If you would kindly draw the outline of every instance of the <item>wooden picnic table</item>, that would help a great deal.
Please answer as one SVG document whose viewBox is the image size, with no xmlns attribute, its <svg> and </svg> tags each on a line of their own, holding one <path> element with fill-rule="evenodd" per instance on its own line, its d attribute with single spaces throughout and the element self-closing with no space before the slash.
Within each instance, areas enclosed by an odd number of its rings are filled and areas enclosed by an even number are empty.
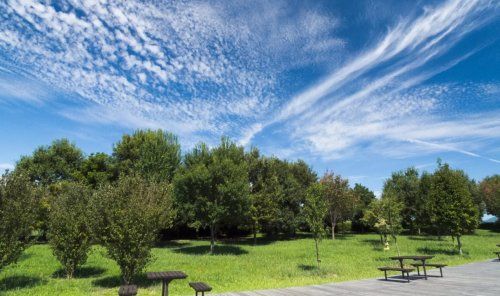
<svg viewBox="0 0 500 296">
<path fill-rule="evenodd" d="M 497 247 L 500 247 L 500 244 L 497 244 Z"/>
<path fill-rule="evenodd" d="M 168 296 L 168 286 L 171 281 L 175 279 L 183 279 L 187 278 L 187 276 L 184 272 L 180 271 L 168 271 L 164 272 L 148 272 L 147 274 L 147 278 L 151 280 L 162 280 L 162 296 Z"/>
<path fill-rule="evenodd" d="M 422 265 L 424 272 L 424 276 L 427 281 L 427 277 L 425 261 L 430 259 L 434 258 L 434 256 L 428 255 L 405 255 L 403 256 L 394 256 L 389 258 L 392 260 L 397 260 L 400 262 L 400 266 L 403 270 L 404 266 L 403 261 L 406 260 L 422 261 Z M 402 275 L 404 279 L 404 272 Z"/>
</svg>

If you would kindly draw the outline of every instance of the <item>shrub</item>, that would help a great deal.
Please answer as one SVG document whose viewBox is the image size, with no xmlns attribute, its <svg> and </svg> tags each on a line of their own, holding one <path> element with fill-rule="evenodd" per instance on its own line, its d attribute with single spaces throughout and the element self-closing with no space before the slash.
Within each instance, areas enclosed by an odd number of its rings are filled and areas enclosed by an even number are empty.
<svg viewBox="0 0 500 296">
<path fill-rule="evenodd" d="M 109 257 L 117 262 L 120 268 L 124 283 L 130 283 L 134 276 L 142 271 L 151 259 L 151 251 L 160 230 L 170 226 L 171 220 L 171 190 L 169 185 L 151 182 L 137 176 L 122 176 L 116 184 L 103 186 L 94 194 L 93 203 L 93 219 L 96 223 L 95 227 L 97 238 L 107 249 Z"/>
<path fill-rule="evenodd" d="M 20 256 L 25 248 L 29 245 L 32 232 L 36 224 L 39 205 L 39 199 L 38 192 L 31 184 L 27 176 L 20 174 L 7 173 L 0 177 L 0 270 L 7 265 L 16 261 Z"/>
<path fill-rule="evenodd" d="M 85 263 L 91 246 L 91 234 L 92 228 L 90 222 L 89 208 L 88 209 L 91 192 L 85 185 L 77 183 L 70 182 L 60 184 L 56 194 L 50 197 L 50 208 L 48 218 L 48 241 L 53 251 L 53 253 L 63 266 L 68 278 L 72 278 L 77 267 Z"/>
</svg>

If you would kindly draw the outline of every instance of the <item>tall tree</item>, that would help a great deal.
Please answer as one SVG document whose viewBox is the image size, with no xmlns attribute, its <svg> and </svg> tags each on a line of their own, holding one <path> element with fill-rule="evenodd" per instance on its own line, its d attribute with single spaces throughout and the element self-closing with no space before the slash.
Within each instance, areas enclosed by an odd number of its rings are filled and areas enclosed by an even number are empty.
<svg viewBox="0 0 500 296">
<path fill-rule="evenodd" d="M 479 186 L 480 195 L 486 206 L 486 211 L 490 214 L 500 217 L 500 175 L 494 175 L 485 178 L 482 180 Z"/>
<path fill-rule="evenodd" d="M 250 188 L 247 165 L 243 148 L 238 146 L 227 138 L 223 138 L 219 146 L 211 149 L 202 143 L 185 156 L 184 166 L 180 170 L 175 179 L 174 184 L 177 205 L 190 226 L 197 229 L 209 227 L 211 236 L 210 252 L 214 253 L 215 241 L 218 227 L 223 223 L 228 224 L 242 224 L 245 217 L 250 207 L 249 192 Z"/>
<path fill-rule="evenodd" d="M 374 201 L 376 198 L 375 194 L 371 190 L 364 186 L 358 183 L 356 183 L 352 191 L 359 201 L 358 206 L 354 214 L 353 221 L 353 229 L 357 229 L 363 231 L 364 225 L 363 220 L 362 222 L 363 214 L 364 210 L 368 207 L 370 203 Z"/>
<path fill-rule="evenodd" d="M 448 164 L 442 164 L 438 161 L 438 168 L 433 174 L 431 187 L 429 197 L 433 206 L 435 222 L 440 229 L 445 229 L 447 233 L 457 238 L 458 248 L 459 253 L 462 254 L 462 248 L 461 237 L 463 234 L 472 232 L 478 225 L 478 210 L 474 203 L 469 187 L 469 180 L 463 171 L 451 169 Z"/>
<path fill-rule="evenodd" d="M 90 155 L 84 159 L 81 168 L 81 172 L 82 178 L 85 183 L 90 185 L 92 188 L 96 188 L 100 185 L 116 180 L 118 176 L 117 175 L 116 165 L 114 163 L 112 158 L 108 155 L 104 153 L 96 153 Z"/>
<path fill-rule="evenodd" d="M 118 169 L 121 174 L 140 174 L 144 177 L 156 181 L 164 181 L 171 182 L 180 164 L 181 158 L 180 145 L 176 136 L 170 133 L 160 130 L 139 130 L 131 135 L 124 135 L 121 140 L 114 146 L 113 155 L 116 159 L 118 163 Z"/>
<path fill-rule="evenodd" d="M 0 177 L 0 270 L 7 265 L 16 261 L 31 241 L 31 235 L 36 226 L 39 204 L 39 191 L 32 185 L 28 176 L 17 173 L 7 173 Z"/>
<path fill-rule="evenodd" d="M 420 197 L 420 186 L 419 184 L 420 180 L 418 171 L 415 168 L 411 167 L 403 171 L 399 171 L 392 174 L 390 178 L 384 183 L 383 194 L 389 194 L 399 199 L 404 205 L 403 214 L 403 227 L 409 229 L 413 232 L 417 232 L 418 228 L 415 222 L 418 213 Z"/>
<path fill-rule="evenodd" d="M 50 146 L 41 146 L 36 149 L 31 156 L 25 156 L 21 158 L 16 167 L 16 171 L 21 172 L 26 175 L 34 182 L 39 185 L 46 186 L 53 184 L 60 181 L 71 180 L 76 180 L 80 178 L 80 171 L 84 158 L 83 152 L 74 144 L 65 139 L 54 140 Z"/>
<path fill-rule="evenodd" d="M 318 268 L 320 267 L 319 248 L 319 244 L 325 234 L 325 226 L 324 221 L 328 211 L 328 206 L 327 202 L 324 197 L 324 185 L 320 183 L 315 183 L 310 186 L 307 192 L 306 199 L 304 206 L 304 212 L 305 218 L 311 232 L 312 232 L 315 243 L 316 257 Z"/>
<path fill-rule="evenodd" d="M 324 198 L 327 200 L 329 217 L 331 225 L 331 233 L 332 239 L 335 239 L 335 229 L 338 223 L 343 219 L 350 216 L 355 208 L 357 203 L 357 198 L 350 189 L 348 180 L 343 178 L 339 175 L 335 175 L 330 172 L 326 172 L 324 176 L 320 179 L 320 183 L 324 186 Z"/>
</svg>

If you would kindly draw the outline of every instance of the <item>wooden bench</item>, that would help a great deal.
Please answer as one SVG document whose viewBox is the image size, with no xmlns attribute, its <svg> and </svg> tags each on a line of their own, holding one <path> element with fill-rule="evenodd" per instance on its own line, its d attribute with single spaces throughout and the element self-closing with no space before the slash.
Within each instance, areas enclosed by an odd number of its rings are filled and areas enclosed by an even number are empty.
<svg viewBox="0 0 500 296">
<path fill-rule="evenodd" d="M 446 264 L 434 263 L 427 263 L 426 262 L 425 267 L 433 267 L 438 268 L 440 269 L 440 273 L 441 277 L 443 277 L 442 268 L 447 266 Z M 422 267 L 423 265 L 423 264 L 419 262 L 415 262 L 411 264 L 411 265 L 417 268 L 417 272 L 420 277 L 420 274 L 419 267 Z"/>
<path fill-rule="evenodd" d="M 204 296 L 204 292 L 208 292 L 212 290 L 212 287 L 211 287 L 205 283 L 201 282 L 190 282 L 189 285 L 190 286 L 195 290 L 195 295 L 198 296 L 199 291 L 200 292 L 203 293 L 200 295 Z"/>
<path fill-rule="evenodd" d="M 133 296 L 137 295 L 137 286 L 135 285 L 121 285 L 118 292 L 119 296 Z"/>
<path fill-rule="evenodd" d="M 409 272 L 416 270 L 413 268 L 409 268 L 391 267 L 380 267 L 378 268 L 380 271 L 384 271 L 385 279 L 386 280 L 388 280 L 387 273 L 387 271 L 397 271 L 402 272 L 403 277 L 404 279 L 404 275 L 406 272 L 407 281 L 410 282 L 409 276 Z"/>
</svg>

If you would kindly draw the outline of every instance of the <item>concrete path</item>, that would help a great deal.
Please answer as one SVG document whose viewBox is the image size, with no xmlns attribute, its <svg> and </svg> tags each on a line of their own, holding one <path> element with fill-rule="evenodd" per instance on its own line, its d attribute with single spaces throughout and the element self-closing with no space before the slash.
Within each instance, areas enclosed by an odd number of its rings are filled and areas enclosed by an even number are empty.
<svg viewBox="0 0 500 296">
<path fill-rule="evenodd" d="M 221 296 L 307 296 L 312 295 L 316 296 L 333 295 L 402 295 L 406 296 L 413 295 L 493 295 L 497 296 L 500 295 L 500 263 L 498 259 L 451 267 L 447 267 L 443 269 L 444 278 L 438 277 L 439 273 L 439 269 L 430 269 L 427 273 L 433 276 L 426 280 L 415 275 L 410 274 L 412 281 L 408 283 L 401 281 L 401 276 L 394 276 L 388 281 L 383 280 L 383 272 L 381 272 L 381 278 L 328 284 L 311 286 L 277 289 L 246 292 L 240 292 L 221 294 Z"/>
</svg>

